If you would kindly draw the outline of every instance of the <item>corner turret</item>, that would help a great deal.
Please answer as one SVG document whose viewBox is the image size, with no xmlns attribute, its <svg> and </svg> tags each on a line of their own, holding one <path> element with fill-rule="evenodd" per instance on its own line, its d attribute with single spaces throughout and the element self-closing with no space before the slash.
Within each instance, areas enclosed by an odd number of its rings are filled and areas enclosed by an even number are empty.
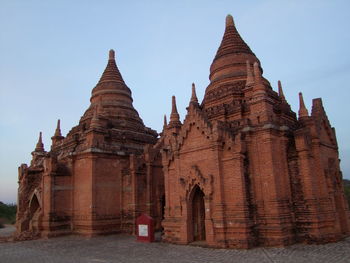
<svg viewBox="0 0 350 263">
<path fill-rule="evenodd" d="M 57 144 L 60 140 L 64 139 L 64 138 L 61 133 L 60 124 L 60 119 L 58 119 L 57 124 L 57 126 L 55 131 L 54 136 L 51 137 L 52 141 L 52 144 L 53 146 Z"/>
</svg>

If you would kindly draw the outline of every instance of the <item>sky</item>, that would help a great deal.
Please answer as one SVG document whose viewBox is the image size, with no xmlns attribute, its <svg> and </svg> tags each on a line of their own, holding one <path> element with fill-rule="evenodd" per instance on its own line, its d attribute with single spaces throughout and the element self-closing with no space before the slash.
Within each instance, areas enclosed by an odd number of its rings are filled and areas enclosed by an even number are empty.
<svg viewBox="0 0 350 263">
<path fill-rule="evenodd" d="M 184 119 L 191 92 L 191 82 L 196 83 L 198 99 L 202 101 L 205 89 L 209 82 L 209 68 L 223 36 L 226 15 L 231 14 L 242 37 L 260 60 L 264 71 L 264 77 L 269 80 L 274 90 L 277 90 L 277 81 L 281 79 L 286 98 L 294 111 L 298 111 L 298 91 L 303 93 L 306 106 L 311 111 L 312 98 L 321 97 L 330 122 L 336 128 L 342 169 L 344 178 L 350 179 L 350 86 L 350 42 L 349 19 L 350 1 L 304 0 L 253 0 L 247 1 L 231 0 L 155 1 L 115 1 L 66 1 L 0 0 L 0 202 L 16 202 L 18 182 L 18 166 L 22 163 L 29 163 L 41 130 L 45 149 L 49 151 L 57 120 L 61 119 L 62 134 L 66 135 L 72 127 L 78 124 L 80 118 L 88 107 L 92 89 L 97 83 L 107 63 L 109 49 L 115 49 L 117 64 L 126 83 L 132 91 L 133 104 L 146 125 L 160 132 L 163 124 L 163 115 L 171 112 L 171 96 L 175 94 L 180 115 Z"/>
</svg>

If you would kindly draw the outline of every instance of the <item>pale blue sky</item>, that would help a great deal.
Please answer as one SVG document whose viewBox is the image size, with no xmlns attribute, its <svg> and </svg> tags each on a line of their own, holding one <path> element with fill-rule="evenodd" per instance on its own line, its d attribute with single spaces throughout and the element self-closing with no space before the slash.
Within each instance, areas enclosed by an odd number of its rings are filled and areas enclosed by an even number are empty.
<svg viewBox="0 0 350 263">
<path fill-rule="evenodd" d="M 0 201 L 15 202 L 17 187 L 17 167 L 22 163 L 29 163 L 37 140 L 39 131 L 43 132 L 45 149 L 49 150 L 57 119 L 61 118 L 61 128 L 64 135 L 78 123 L 80 117 L 88 106 L 91 92 L 105 67 L 109 49 L 115 49 L 117 63 L 124 79 L 133 92 L 134 105 L 146 125 L 160 131 L 162 126 L 164 113 L 169 114 L 172 94 L 177 96 L 178 109 L 183 120 L 190 96 L 191 83 L 196 82 L 198 96 L 201 101 L 208 82 L 209 68 L 222 38 L 226 14 L 232 14 L 241 35 L 261 61 L 265 76 L 276 90 L 277 80 L 281 79 L 286 97 L 294 111 L 298 111 L 298 92 L 302 90 L 307 107 L 310 109 L 312 98 L 321 97 L 332 125 L 336 128 L 342 161 L 341 165 L 345 178 L 350 179 L 350 143 L 349 138 L 350 60 L 349 1 L 304 0 L 238 1 L 151 1 L 62 1 L 0 0 Z"/>
</svg>

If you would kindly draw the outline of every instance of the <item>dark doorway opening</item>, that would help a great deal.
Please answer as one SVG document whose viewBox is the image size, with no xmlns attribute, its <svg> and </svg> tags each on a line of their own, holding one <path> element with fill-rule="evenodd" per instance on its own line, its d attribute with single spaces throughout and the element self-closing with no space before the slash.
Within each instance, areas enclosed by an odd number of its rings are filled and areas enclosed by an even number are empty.
<svg viewBox="0 0 350 263">
<path fill-rule="evenodd" d="M 198 186 L 197 185 L 193 191 L 194 191 L 192 199 L 192 223 L 193 241 L 202 241 L 206 240 L 205 225 L 205 211 L 204 198 L 204 194 Z"/>
<path fill-rule="evenodd" d="M 38 199 L 36 195 L 34 195 L 30 203 L 30 217 L 29 230 L 33 232 L 39 231 L 38 230 L 39 217 L 40 211 L 40 207 Z"/>
</svg>

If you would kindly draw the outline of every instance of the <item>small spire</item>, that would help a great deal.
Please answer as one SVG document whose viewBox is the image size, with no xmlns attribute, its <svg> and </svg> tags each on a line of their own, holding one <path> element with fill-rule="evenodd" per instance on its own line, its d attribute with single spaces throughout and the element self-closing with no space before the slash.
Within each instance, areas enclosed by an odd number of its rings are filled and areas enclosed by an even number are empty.
<svg viewBox="0 0 350 263">
<path fill-rule="evenodd" d="M 307 117 L 309 116 L 307 108 L 305 106 L 302 93 L 300 91 L 299 93 L 299 108 L 298 115 L 299 113 L 299 118 L 302 117 Z"/>
<path fill-rule="evenodd" d="M 278 92 L 279 96 L 281 99 L 281 100 L 285 102 L 286 100 L 283 92 L 282 85 L 280 80 L 278 80 Z"/>
<path fill-rule="evenodd" d="M 110 49 L 109 52 L 109 60 L 115 60 L 115 51 L 112 49 Z"/>
<path fill-rule="evenodd" d="M 254 72 L 254 76 L 255 90 L 265 90 L 265 87 L 262 80 L 262 75 L 258 62 L 254 62 L 253 67 Z"/>
<path fill-rule="evenodd" d="M 178 113 L 176 104 L 176 100 L 175 96 L 172 96 L 172 110 L 171 112 L 169 125 L 176 126 L 177 126 L 181 125 L 180 118 Z"/>
<path fill-rule="evenodd" d="M 53 149 L 55 147 L 56 143 L 63 139 L 64 138 L 61 134 L 60 123 L 60 119 L 59 120 L 58 118 L 57 125 L 54 135 L 51 137 L 52 141 L 51 149 Z"/>
<path fill-rule="evenodd" d="M 192 93 L 190 102 L 194 103 L 198 103 L 198 99 L 196 93 L 195 85 L 196 84 L 192 83 Z"/>
<path fill-rule="evenodd" d="M 46 151 L 44 149 L 44 145 L 42 141 L 42 132 L 39 133 L 39 138 L 37 143 L 36 145 L 35 152 L 42 152 Z"/>
<path fill-rule="evenodd" d="M 247 69 L 247 75 L 246 86 L 250 86 L 250 85 L 254 84 L 254 78 L 250 63 L 247 59 L 246 63 Z"/>
<path fill-rule="evenodd" d="M 54 137 L 61 137 L 62 135 L 61 134 L 60 123 L 60 119 L 58 119 L 57 124 L 57 126 L 55 132 Z"/>
<path fill-rule="evenodd" d="M 176 97 L 174 96 L 172 96 L 172 110 L 171 114 L 178 114 L 176 103 Z"/>
<path fill-rule="evenodd" d="M 232 15 L 228 14 L 226 17 L 226 27 L 230 26 L 234 26 L 234 21 Z"/>
<path fill-rule="evenodd" d="M 164 125 L 162 126 L 166 127 L 167 125 L 167 118 L 165 113 L 164 116 Z"/>
</svg>

